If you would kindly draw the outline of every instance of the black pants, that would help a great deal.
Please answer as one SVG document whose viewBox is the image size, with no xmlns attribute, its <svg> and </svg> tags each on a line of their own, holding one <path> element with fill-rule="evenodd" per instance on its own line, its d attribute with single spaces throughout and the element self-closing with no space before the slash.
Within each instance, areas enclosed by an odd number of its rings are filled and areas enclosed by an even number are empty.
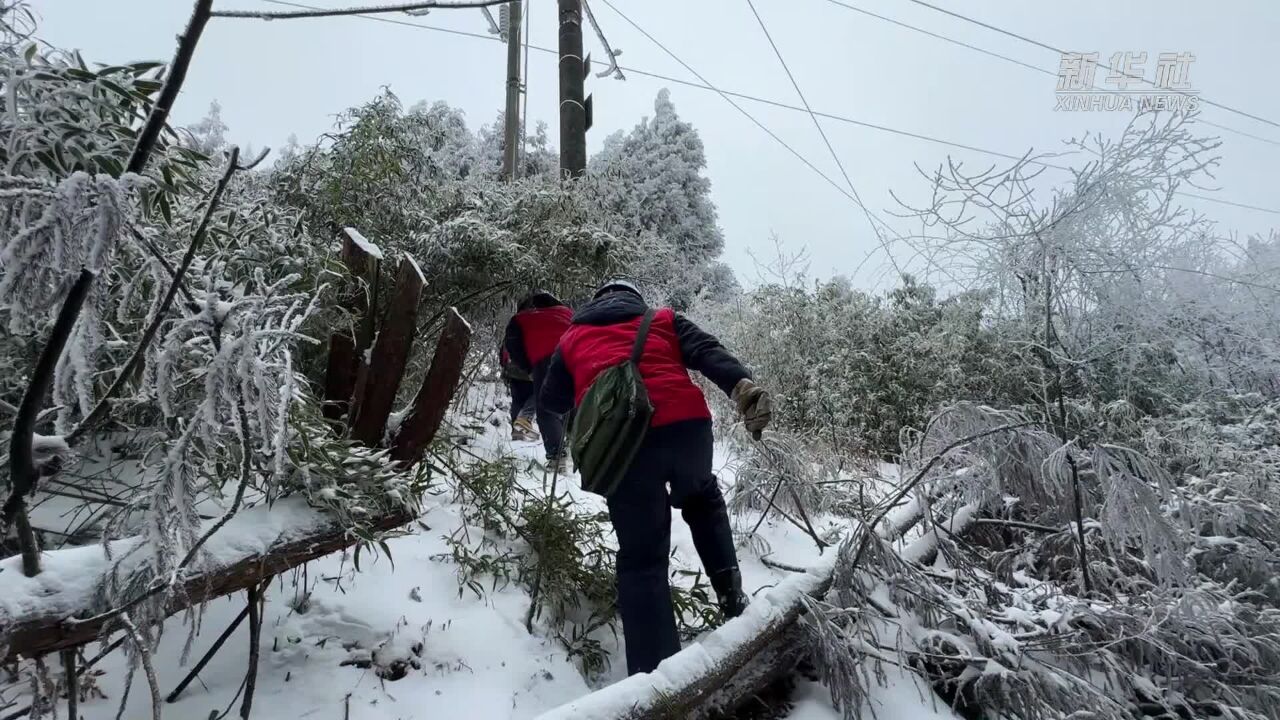
<svg viewBox="0 0 1280 720">
<path fill-rule="evenodd" d="M 547 411 L 542 403 L 538 401 L 546 377 L 549 361 L 543 361 L 534 367 L 532 373 L 535 410 L 539 431 L 541 435 L 548 460 L 557 456 L 560 452 L 564 436 L 565 417 L 561 415 Z"/>
<path fill-rule="evenodd" d="M 681 650 L 670 593 L 668 570 L 670 543 L 671 507 L 679 508 L 691 532 L 696 551 L 708 576 L 737 566 L 728 512 L 712 469 L 713 439 L 710 420 L 685 421 L 650 430 L 629 471 L 607 506 L 618 539 L 617 570 L 618 605 L 623 625 L 629 674 L 652 671 L 662 660 Z"/>
<path fill-rule="evenodd" d="M 510 418 L 513 423 L 519 417 L 532 418 L 535 410 L 534 405 L 535 394 L 533 381 L 524 380 L 507 379 L 511 396 Z"/>
</svg>

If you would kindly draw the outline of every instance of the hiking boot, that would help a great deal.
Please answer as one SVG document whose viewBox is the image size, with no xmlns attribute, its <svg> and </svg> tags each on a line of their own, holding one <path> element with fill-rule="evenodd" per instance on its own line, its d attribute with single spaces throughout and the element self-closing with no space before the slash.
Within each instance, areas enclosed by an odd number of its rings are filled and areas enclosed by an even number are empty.
<svg viewBox="0 0 1280 720">
<path fill-rule="evenodd" d="M 729 569 L 719 571 L 710 576 L 710 582 L 716 593 L 718 604 L 723 616 L 726 620 L 741 616 L 749 603 L 749 598 L 743 590 L 742 585 L 742 577 L 739 568 L 734 567 Z"/>
<path fill-rule="evenodd" d="M 547 470 L 562 476 L 570 474 L 569 459 L 567 454 L 560 454 L 548 457 L 546 462 Z"/>
<path fill-rule="evenodd" d="M 528 418 L 522 417 L 517 417 L 512 424 L 512 441 L 535 441 L 541 438 L 534 429 L 532 423 Z"/>
</svg>

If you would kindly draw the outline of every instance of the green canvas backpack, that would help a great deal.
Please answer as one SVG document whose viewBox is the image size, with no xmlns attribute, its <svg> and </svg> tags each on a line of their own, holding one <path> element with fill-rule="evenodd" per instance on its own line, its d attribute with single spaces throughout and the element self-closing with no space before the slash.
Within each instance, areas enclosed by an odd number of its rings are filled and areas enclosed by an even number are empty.
<svg viewBox="0 0 1280 720">
<path fill-rule="evenodd" d="M 580 473 L 583 490 L 608 497 L 613 494 L 628 470 L 647 433 L 654 412 L 639 370 L 639 363 L 655 311 L 651 309 L 644 314 L 630 357 L 625 361 L 604 370 L 592 383 L 575 412 L 569 439 L 570 452 L 576 469 Z"/>
</svg>

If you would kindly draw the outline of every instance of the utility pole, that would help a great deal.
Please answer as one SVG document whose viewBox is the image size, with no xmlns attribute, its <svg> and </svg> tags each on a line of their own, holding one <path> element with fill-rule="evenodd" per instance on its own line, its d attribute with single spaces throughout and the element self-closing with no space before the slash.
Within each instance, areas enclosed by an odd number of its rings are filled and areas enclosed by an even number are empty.
<svg viewBox="0 0 1280 720">
<path fill-rule="evenodd" d="M 520 140 L 519 134 L 520 122 L 519 102 L 521 91 L 520 61 L 522 0 L 511 0 L 507 17 L 507 40 L 508 46 L 504 141 L 503 166 L 503 178 L 507 180 L 515 180 L 517 175 L 517 163 Z"/>
<path fill-rule="evenodd" d="M 584 174 L 586 165 L 586 109 L 584 97 L 585 70 L 583 61 L 582 22 L 582 0 L 557 0 L 559 19 L 558 45 L 559 55 L 560 137 L 560 165 L 562 176 L 578 177 Z"/>
</svg>

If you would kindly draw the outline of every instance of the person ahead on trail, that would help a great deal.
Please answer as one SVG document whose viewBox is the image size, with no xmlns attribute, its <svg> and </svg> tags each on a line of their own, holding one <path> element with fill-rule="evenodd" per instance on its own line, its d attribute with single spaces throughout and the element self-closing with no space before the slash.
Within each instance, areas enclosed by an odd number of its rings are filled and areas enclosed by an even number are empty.
<svg viewBox="0 0 1280 720">
<path fill-rule="evenodd" d="M 516 441 L 538 440 L 539 435 L 534 431 L 533 422 L 535 410 L 535 400 L 534 385 L 531 377 L 528 373 L 517 368 L 512 364 L 504 342 L 499 351 L 499 357 L 502 379 L 506 384 L 511 397 L 510 417 L 512 439 Z"/>
<path fill-rule="evenodd" d="M 548 365 L 562 335 L 569 326 L 573 312 L 548 291 L 538 290 L 521 300 L 517 307 L 517 312 L 511 319 L 506 328 L 503 346 L 510 358 L 511 366 L 529 375 L 533 384 L 535 412 L 548 462 L 562 463 L 563 423 L 564 412 L 549 412 L 537 398 L 545 379 Z"/>
<path fill-rule="evenodd" d="M 681 649 L 668 580 L 671 507 L 679 508 L 691 531 L 694 544 L 726 619 L 741 615 L 747 603 L 730 528 L 728 512 L 712 468 L 713 451 L 712 416 L 705 397 L 689 376 L 689 368 L 700 372 L 736 401 L 750 431 L 758 436 L 768 422 L 771 407 L 768 395 L 753 384 L 749 371 L 712 336 L 668 307 L 655 310 L 639 353 L 639 373 L 653 409 L 652 420 L 628 470 L 606 500 L 618 540 L 617 569 L 618 604 L 623 626 L 629 674 L 647 672 Z M 636 287 L 622 280 L 602 284 L 592 301 L 577 312 L 550 361 L 538 402 L 550 412 L 566 413 L 578 405 L 597 376 L 631 356 L 648 308 Z"/>
</svg>

